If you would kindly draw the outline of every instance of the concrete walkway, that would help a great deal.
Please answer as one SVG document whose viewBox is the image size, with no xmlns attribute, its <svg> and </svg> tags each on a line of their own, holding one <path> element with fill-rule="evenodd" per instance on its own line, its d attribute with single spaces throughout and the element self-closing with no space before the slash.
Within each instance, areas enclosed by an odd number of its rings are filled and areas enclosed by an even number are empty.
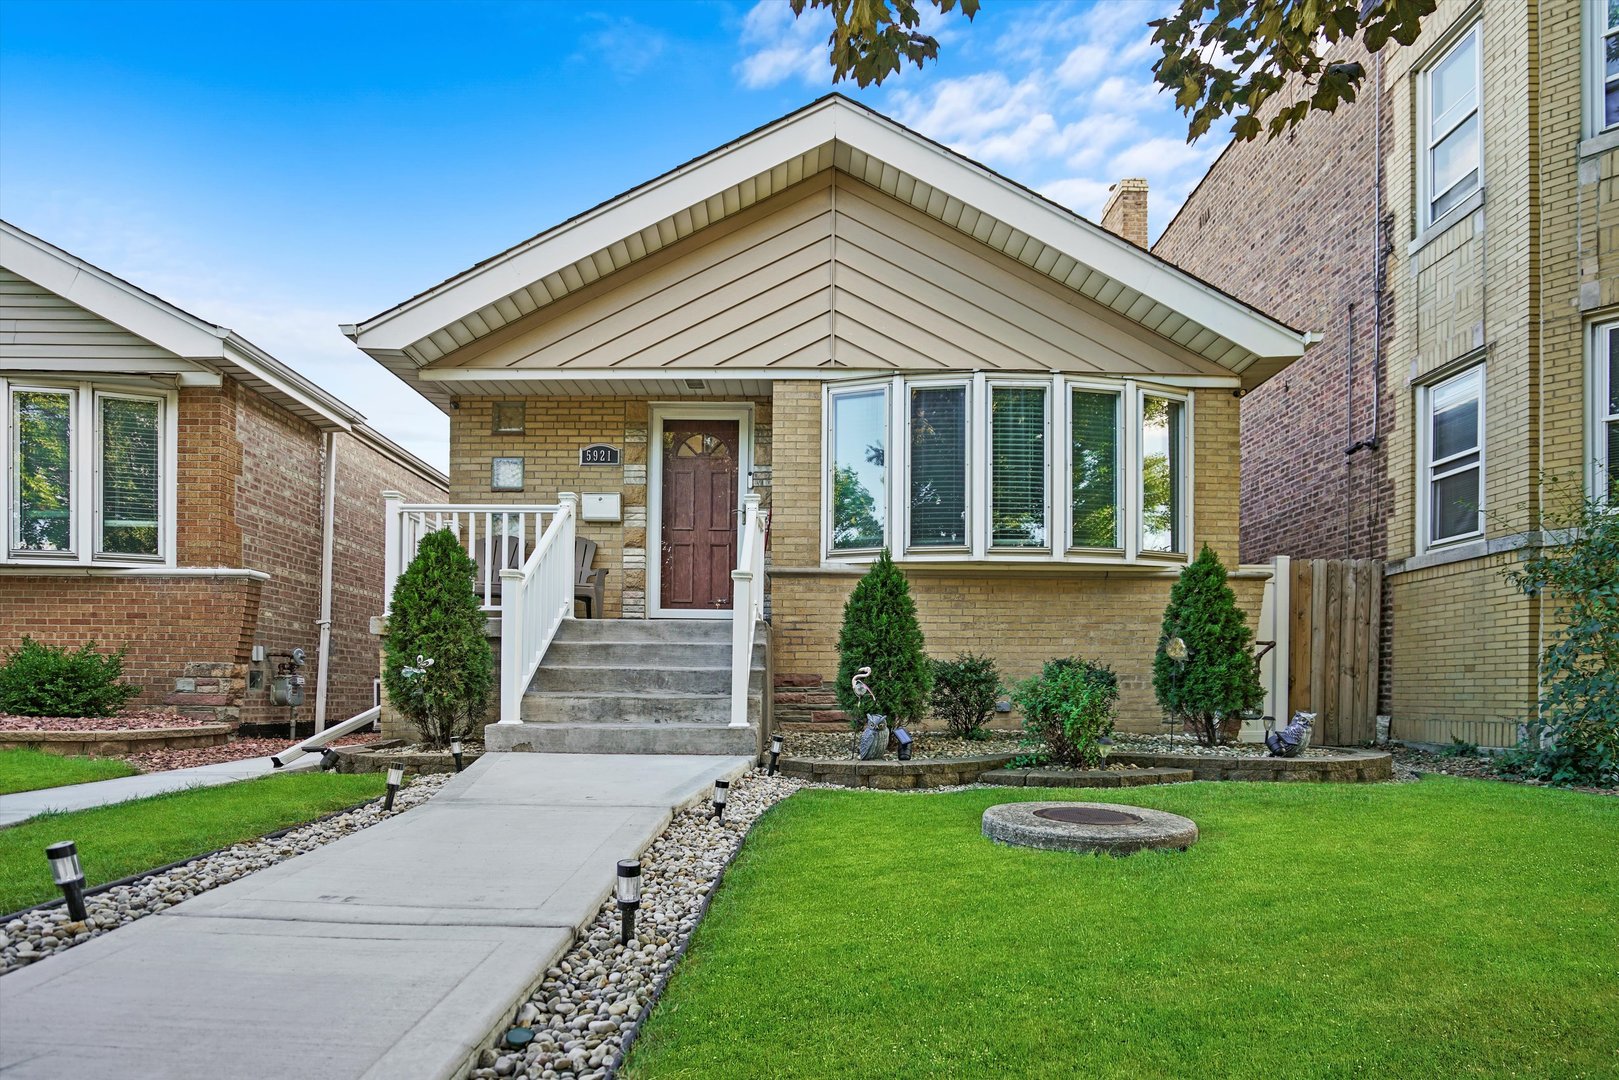
<svg viewBox="0 0 1619 1080">
<path fill-rule="evenodd" d="M 753 763 L 748 758 L 503 753 L 484 756 L 424 806 L 0 978 L 0 1074 L 10 1080 L 59 1077 L 284 1078 L 288 1080 L 448 1078 L 459 1075 L 472 1054 L 494 1035 L 611 891 L 616 860 L 637 855 L 667 825 L 673 810 L 707 797 L 714 779 L 742 774 Z"/>
<path fill-rule="evenodd" d="M 318 764 L 321 756 L 312 753 L 280 769 L 274 768 L 268 756 L 19 793 L 0 796 L 0 829 L 46 812 L 78 810 L 183 790 L 214 786 L 262 777 L 274 773 L 311 768 Z"/>
</svg>

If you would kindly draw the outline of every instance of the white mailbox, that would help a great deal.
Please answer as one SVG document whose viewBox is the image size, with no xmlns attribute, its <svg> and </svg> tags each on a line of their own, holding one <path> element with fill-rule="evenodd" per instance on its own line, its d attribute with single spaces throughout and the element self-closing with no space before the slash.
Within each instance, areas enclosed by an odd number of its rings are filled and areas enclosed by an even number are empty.
<svg viewBox="0 0 1619 1080">
<path fill-rule="evenodd" d="M 621 520 L 621 493 L 585 493 L 581 495 L 580 516 L 583 521 L 592 522 L 617 522 Z"/>
</svg>

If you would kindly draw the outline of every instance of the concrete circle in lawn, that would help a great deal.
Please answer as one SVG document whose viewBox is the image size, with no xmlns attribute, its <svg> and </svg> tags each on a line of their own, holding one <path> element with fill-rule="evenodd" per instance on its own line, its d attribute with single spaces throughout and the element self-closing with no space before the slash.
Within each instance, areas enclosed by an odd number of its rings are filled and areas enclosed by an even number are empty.
<svg viewBox="0 0 1619 1080">
<path fill-rule="evenodd" d="M 982 834 L 995 842 L 1052 850 L 1125 855 L 1147 848 L 1187 849 L 1198 840 L 1197 824 L 1187 818 L 1158 810 L 1110 803 L 1052 802 L 1016 802 L 991 806 L 982 816 Z"/>
</svg>

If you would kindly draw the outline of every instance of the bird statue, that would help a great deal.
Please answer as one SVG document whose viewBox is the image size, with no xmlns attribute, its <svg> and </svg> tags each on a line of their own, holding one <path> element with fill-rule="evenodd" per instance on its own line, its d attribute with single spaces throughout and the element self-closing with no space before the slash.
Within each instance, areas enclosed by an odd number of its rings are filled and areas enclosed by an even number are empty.
<svg viewBox="0 0 1619 1080">
<path fill-rule="evenodd" d="M 880 757 L 886 748 L 888 738 L 886 717 L 868 712 L 865 724 L 858 741 L 858 755 L 861 760 L 872 760 Z M 869 665 L 857 670 L 851 678 L 851 685 L 857 702 L 862 698 L 871 698 L 872 709 L 877 707 L 877 699 L 867 682 L 873 672 Z"/>
<path fill-rule="evenodd" d="M 1274 729 L 1275 720 L 1268 718 L 1265 742 L 1272 757 L 1293 758 L 1308 744 L 1310 732 L 1316 714 L 1300 710 L 1295 713 L 1287 727 L 1279 731 Z"/>
</svg>

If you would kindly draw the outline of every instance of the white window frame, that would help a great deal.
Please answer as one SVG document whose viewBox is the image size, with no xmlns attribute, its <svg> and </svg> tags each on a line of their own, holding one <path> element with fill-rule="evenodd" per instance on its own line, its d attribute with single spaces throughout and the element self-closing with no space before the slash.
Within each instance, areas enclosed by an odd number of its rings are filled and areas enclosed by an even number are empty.
<svg viewBox="0 0 1619 1080">
<path fill-rule="evenodd" d="M 896 451 L 894 433 L 898 378 L 876 382 L 866 381 L 825 385 L 823 397 L 822 455 L 820 478 L 822 493 L 822 549 L 831 559 L 864 558 L 875 556 L 895 536 L 894 485 Z M 878 508 L 885 529 L 882 541 L 877 547 L 833 549 L 833 509 L 832 505 L 833 471 L 836 467 L 835 450 L 835 399 L 839 397 L 875 393 L 883 393 L 885 423 L 884 440 L 884 503 Z"/>
<path fill-rule="evenodd" d="M 1054 550 L 1061 550 L 1054 542 L 1053 526 L 1053 462 L 1062 457 L 1053 440 L 1053 381 L 1049 378 L 994 377 L 986 380 L 985 422 L 981 430 L 982 458 L 986 482 L 986 492 L 983 507 L 986 549 L 999 557 L 1022 559 L 1035 558 L 1050 559 Z M 996 389 L 1039 389 L 1044 395 L 1043 425 L 1046 448 L 1043 518 L 1046 532 L 1046 544 L 1039 546 L 998 546 L 994 544 L 990 523 L 993 515 L 992 453 L 993 439 L 993 411 L 990 405 Z"/>
<path fill-rule="evenodd" d="M 1610 424 L 1619 424 L 1619 410 L 1610 410 L 1610 332 L 1619 331 L 1619 320 L 1609 319 L 1590 325 L 1587 336 L 1587 399 L 1590 403 L 1586 438 L 1587 490 L 1591 497 L 1604 502 L 1608 501 L 1609 480 L 1612 470 L 1619 469 L 1619 463 L 1608 459 L 1607 429 Z"/>
<path fill-rule="evenodd" d="M 1418 482 L 1416 486 L 1417 551 L 1421 552 L 1455 546 L 1482 538 L 1485 532 L 1485 517 L 1487 506 L 1487 372 L 1485 363 L 1478 363 L 1438 380 L 1418 387 Z M 1469 450 L 1437 463 L 1432 460 L 1433 396 L 1436 392 L 1463 380 L 1476 380 L 1478 384 L 1478 445 L 1479 503 L 1474 530 L 1438 539 L 1431 539 L 1432 489 L 1434 482 L 1462 470 L 1456 469 L 1445 471 L 1446 462 L 1472 454 Z"/>
<path fill-rule="evenodd" d="M 1191 454 L 1192 395 L 1172 389 L 1139 383 L 1134 389 L 1132 418 L 1135 440 L 1131 486 L 1134 496 L 1133 546 L 1138 558 L 1156 561 L 1184 561 L 1192 547 L 1191 526 L 1192 467 Z M 1141 436 L 1145 413 L 1144 401 L 1149 397 L 1179 403 L 1183 409 L 1181 429 L 1177 440 L 1182 472 L 1180 489 L 1181 497 L 1175 523 L 1179 528 L 1170 528 L 1172 536 L 1178 531 L 1182 539 L 1182 551 L 1149 550 L 1142 547 L 1143 508 L 1141 484 L 1144 473 L 1144 441 Z"/>
<path fill-rule="evenodd" d="M 868 563 L 878 549 L 833 550 L 831 541 L 833 444 L 833 400 L 841 395 L 882 390 L 886 393 L 888 433 L 885 457 L 885 539 L 896 557 L 911 563 L 1091 564 L 1149 566 L 1186 563 L 1194 547 L 1195 395 L 1183 387 L 1103 377 L 991 375 L 981 372 L 969 376 L 953 375 L 889 376 L 824 383 L 820 479 L 822 560 L 828 567 Z M 967 387 L 968 545 L 963 548 L 910 548 L 909 543 L 910 509 L 910 389 L 953 385 Z M 1040 548 L 997 548 L 990 545 L 990 392 L 1001 386 L 1039 387 L 1045 391 L 1047 460 L 1046 509 L 1047 545 Z M 1071 503 L 1072 393 L 1076 390 L 1114 394 L 1118 397 L 1116 494 L 1121 546 L 1114 548 L 1073 548 Z M 1186 552 L 1143 552 L 1140 547 L 1141 420 L 1145 396 L 1169 399 L 1182 404 L 1180 530 Z"/>
<path fill-rule="evenodd" d="M 1452 40 L 1418 72 L 1418 138 L 1417 175 L 1419 233 L 1467 212 L 1463 209 L 1485 188 L 1483 100 L 1484 96 L 1482 23 L 1476 21 Z M 1432 190 L 1433 179 L 1432 156 L 1435 147 L 1475 114 L 1478 118 L 1477 180 L 1474 190 L 1439 215 L 1432 213 L 1435 199 L 1447 193 Z M 1430 113 L 1431 77 L 1435 70 L 1471 40 L 1475 42 L 1475 92 L 1473 109 L 1459 114 L 1444 125 L 1443 130 L 1436 133 Z"/>
<path fill-rule="evenodd" d="M 0 508 L 0 522 L 4 522 L 4 537 L 0 544 L 0 566 L 87 566 L 172 567 L 176 565 L 176 535 L 178 424 L 177 394 L 171 389 L 153 387 L 134 379 L 127 382 L 0 377 Z M 72 550 L 61 552 L 29 552 L 12 550 L 16 456 L 12 416 L 14 393 L 27 391 L 68 392 L 72 394 L 71 496 Z M 159 553 L 154 556 L 101 553 L 100 430 L 99 404 L 106 396 L 159 402 Z"/>
<path fill-rule="evenodd" d="M 1585 136 L 1590 138 L 1619 130 L 1619 121 L 1609 124 L 1606 118 L 1606 42 L 1609 37 L 1619 37 L 1619 26 L 1608 28 L 1606 18 L 1606 4 L 1589 0 L 1582 4 L 1583 12 L 1582 36 L 1584 69 L 1582 82 L 1585 120 Z"/>
</svg>

